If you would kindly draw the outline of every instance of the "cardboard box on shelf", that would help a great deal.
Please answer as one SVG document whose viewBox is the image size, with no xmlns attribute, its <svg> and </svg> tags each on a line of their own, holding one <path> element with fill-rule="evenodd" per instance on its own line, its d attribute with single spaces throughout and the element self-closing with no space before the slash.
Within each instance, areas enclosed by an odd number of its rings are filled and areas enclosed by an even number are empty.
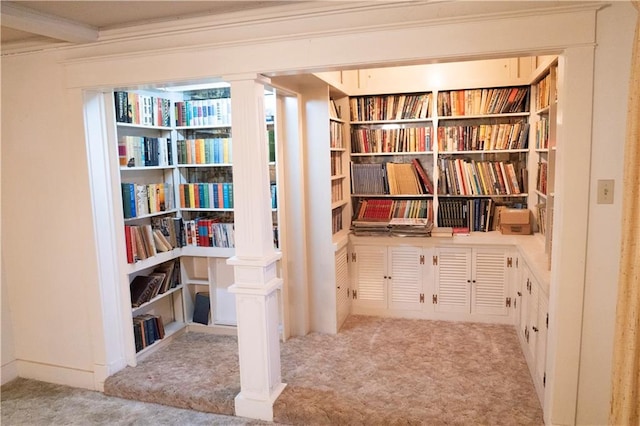
<svg viewBox="0 0 640 426">
<path fill-rule="evenodd" d="M 519 235 L 531 235 L 531 212 L 527 209 L 515 209 L 509 208 L 501 211 L 500 218 L 500 229 L 502 234 Z"/>
</svg>

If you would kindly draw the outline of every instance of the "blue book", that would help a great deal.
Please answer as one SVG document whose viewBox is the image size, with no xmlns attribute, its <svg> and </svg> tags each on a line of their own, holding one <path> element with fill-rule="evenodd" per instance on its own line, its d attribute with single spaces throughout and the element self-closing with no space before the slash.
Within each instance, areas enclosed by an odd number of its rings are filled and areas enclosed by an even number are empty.
<svg viewBox="0 0 640 426">
<path fill-rule="evenodd" d="M 220 208 L 219 203 L 219 185 L 217 184 L 213 184 L 213 189 L 214 199 L 213 208 Z"/>
<path fill-rule="evenodd" d="M 229 205 L 229 200 L 230 202 L 229 195 L 229 183 L 223 183 L 223 207 L 226 208 L 230 208 Z"/>
<path fill-rule="evenodd" d="M 123 202 L 124 212 L 124 218 L 132 218 L 137 216 L 136 203 L 135 185 L 131 183 L 121 183 L 122 191 Z"/>
<path fill-rule="evenodd" d="M 219 144 L 219 140 L 220 139 L 217 138 L 213 139 L 213 155 L 214 163 L 217 164 L 221 163 L 222 162 L 220 157 L 219 154 L 219 147 L 218 149 Z"/>
<path fill-rule="evenodd" d="M 205 201 L 205 189 L 204 184 L 201 183 L 197 184 L 197 185 L 199 204 L 198 208 L 206 208 Z"/>
</svg>

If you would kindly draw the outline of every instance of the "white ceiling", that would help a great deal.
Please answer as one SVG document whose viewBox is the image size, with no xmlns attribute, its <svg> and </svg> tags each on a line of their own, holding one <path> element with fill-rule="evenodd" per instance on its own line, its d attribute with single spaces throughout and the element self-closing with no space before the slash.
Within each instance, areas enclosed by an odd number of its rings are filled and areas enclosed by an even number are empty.
<svg viewBox="0 0 640 426">
<path fill-rule="evenodd" d="M 0 21 L 1 25 L 0 38 L 2 45 L 33 41 L 46 42 L 90 42 L 98 39 L 100 31 L 166 21 L 170 21 L 207 15 L 216 15 L 279 6 L 284 4 L 299 3 L 299 1 L 276 1 L 272 0 L 262 1 L 236 0 L 232 1 L 216 0 L 186 1 L 156 1 L 152 0 L 118 1 L 85 0 L 81 1 L 14 1 L 0 0 Z"/>
</svg>

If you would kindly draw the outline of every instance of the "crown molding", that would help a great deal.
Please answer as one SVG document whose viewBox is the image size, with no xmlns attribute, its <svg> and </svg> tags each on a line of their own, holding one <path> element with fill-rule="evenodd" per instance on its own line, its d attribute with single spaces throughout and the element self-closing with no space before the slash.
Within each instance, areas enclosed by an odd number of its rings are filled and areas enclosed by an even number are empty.
<svg viewBox="0 0 640 426">
<path fill-rule="evenodd" d="M 99 36 L 98 29 L 81 23 L 66 19 L 50 14 L 37 11 L 10 1 L 3 1 L 1 10 L 2 14 L 2 26 L 22 31 L 73 43 L 84 43 L 97 41 Z"/>
<path fill-rule="evenodd" d="M 244 28 L 253 28 L 260 25 L 264 33 L 253 37 L 232 37 L 215 41 L 216 37 L 201 37 L 202 40 L 215 40 L 196 44 L 190 43 L 155 49 L 144 48 L 144 54 L 210 48 L 215 47 L 252 44 L 277 40 L 293 40 L 328 34 L 342 34 L 450 24 L 564 13 L 574 13 L 584 11 L 596 11 L 610 4 L 603 2 L 578 2 L 570 1 L 549 3 L 545 2 L 457 2 L 447 1 L 382 1 L 343 3 L 323 1 L 306 2 L 269 8 L 268 12 L 257 10 L 230 13 L 217 16 L 204 16 L 159 23 L 151 23 L 139 26 L 100 31 L 99 40 L 89 44 L 55 43 L 28 44 L 3 46 L 3 55 L 27 53 L 52 49 L 85 50 L 91 54 L 63 61 L 69 63 L 138 55 L 141 51 L 130 51 L 119 53 L 95 54 L 95 48 L 169 36 L 176 38 L 197 34 L 203 35 L 208 32 L 225 31 L 231 34 L 245 34 Z M 301 31 L 287 31 L 286 23 L 294 24 L 305 20 L 309 24 Z M 327 22 L 342 22 L 343 26 L 326 27 Z"/>
</svg>

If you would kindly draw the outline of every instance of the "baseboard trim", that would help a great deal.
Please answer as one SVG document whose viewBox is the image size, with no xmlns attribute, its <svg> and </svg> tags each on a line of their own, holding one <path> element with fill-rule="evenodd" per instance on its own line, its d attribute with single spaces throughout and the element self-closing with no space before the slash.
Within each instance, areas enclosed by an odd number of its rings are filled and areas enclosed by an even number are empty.
<svg viewBox="0 0 640 426">
<path fill-rule="evenodd" d="M 17 360 L 17 371 L 19 377 L 47 382 L 92 390 L 96 390 L 95 385 L 95 373 L 91 371 L 75 369 L 61 366 L 57 366 L 22 360 Z"/>
<path fill-rule="evenodd" d="M 6 364 L 2 365 L 0 375 L 1 386 L 19 377 L 18 372 L 17 360 L 12 360 Z"/>
</svg>

